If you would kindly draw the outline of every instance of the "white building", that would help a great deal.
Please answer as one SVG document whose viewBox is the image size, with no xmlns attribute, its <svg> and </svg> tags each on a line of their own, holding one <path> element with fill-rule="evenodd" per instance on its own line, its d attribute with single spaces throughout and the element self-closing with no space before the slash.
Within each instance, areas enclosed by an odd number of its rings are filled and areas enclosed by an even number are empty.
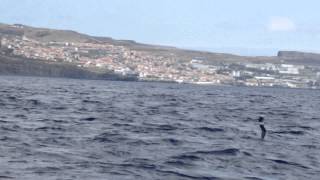
<svg viewBox="0 0 320 180">
<path fill-rule="evenodd" d="M 120 67 L 121 68 L 117 68 L 113 71 L 116 73 L 123 75 L 128 75 L 135 74 L 135 72 L 129 68 L 127 67 L 124 68 Z M 143 76 L 140 72 L 139 76 L 142 77 L 140 76 L 144 77 Z"/>
<path fill-rule="evenodd" d="M 241 76 L 241 72 L 239 71 L 233 71 L 232 74 L 233 77 L 240 77 Z"/>
<path fill-rule="evenodd" d="M 304 66 L 295 65 L 287 64 L 282 64 L 280 68 L 279 69 L 279 73 L 282 74 L 291 74 L 296 75 L 300 74 L 300 70 L 305 68 L 304 67 Z"/>
</svg>

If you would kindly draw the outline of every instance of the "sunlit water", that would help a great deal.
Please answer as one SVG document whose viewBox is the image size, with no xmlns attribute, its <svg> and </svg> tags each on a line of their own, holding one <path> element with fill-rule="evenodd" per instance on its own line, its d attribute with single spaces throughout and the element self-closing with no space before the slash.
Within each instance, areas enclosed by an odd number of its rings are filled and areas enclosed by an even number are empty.
<svg viewBox="0 0 320 180">
<path fill-rule="evenodd" d="M 309 90 L 200 86 L 152 83 L 94 81 L 63 79 L 8 77 L 0 77 L 0 179 L 121 179 L 267 179 L 310 179 L 318 180 L 320 176 L 320 91 Z M 261 114 L 265 116 L 268 133 L 264 142 L 259 139 L 260 133 L 256 119 Z"/>
</svg>

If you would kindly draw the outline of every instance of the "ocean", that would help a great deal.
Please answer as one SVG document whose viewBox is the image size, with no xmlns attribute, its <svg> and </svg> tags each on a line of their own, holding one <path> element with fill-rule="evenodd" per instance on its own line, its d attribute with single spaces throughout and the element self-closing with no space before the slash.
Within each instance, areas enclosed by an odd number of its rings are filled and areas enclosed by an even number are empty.
<svg viewBox="0 0 320 180">
<path fill-rule="evenodd" d="M 320 94 L 318 90 L 308 90 L 294 89 L 200 86 L 181 84 L 133 82 L 99 81 L 86 80 L 1 76 L 0 81 L 0 179 L 21 179 L 40 180 L 95 179 L 120 180 L 143 179 L 176 180 L 185 179 L 214 180 L 218 179 L 272 180 L 276 179 L 291 180 L 318 180 L 320 176 Z M 259 116 L 264 116 L 267 133 L 265 140 L 260 140 L 260 130 L 257 120 Z"/>
</svg>

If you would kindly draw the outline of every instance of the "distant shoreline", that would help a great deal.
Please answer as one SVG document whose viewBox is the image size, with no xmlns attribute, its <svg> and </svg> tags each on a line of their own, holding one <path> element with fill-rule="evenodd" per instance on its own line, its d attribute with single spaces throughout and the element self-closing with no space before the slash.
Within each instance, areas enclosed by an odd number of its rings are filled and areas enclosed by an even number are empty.
<svg viewBox="0 0 320 180">
<path fill-rule="evenodd" d="M 215 53 L 203 51 L 188 50 L 170 47 L 144 44 L 129 40 L 116 40 L 111 38 L 91 36 L 68 30 L 60 30 L 41 28 L 36 28 L 19 24 L 7 25 L 0 23 L 0 74 L 10 75 L 54 77 L 60 77 L 82 79 L 109 80 L 155 82 L 192 84 L 205 85 L 260 87 L 279 87 L 320 89 L 320 54 L 294 51 L 279 51 L 277 56 L 260 56 L 252 57 L 221 53 Z"/>
<path fill-rule="evenodd" d="M 135 77 L 124 76 L 120 75 L 110 72 L 100 73 L 92 71 L 88 69 L 80 68 L 75 65 L 63 63 L 50 63 L 39 60 L 23 58 L 15 56 L 6 56 L 0 55 L 0 75 L 19 76 L 41 77 L 56 78 L 68 78 L 77 79 L 100 80 L 108 80 L 131 81 L 135 81 L 139 80 Z"/>
</svg>

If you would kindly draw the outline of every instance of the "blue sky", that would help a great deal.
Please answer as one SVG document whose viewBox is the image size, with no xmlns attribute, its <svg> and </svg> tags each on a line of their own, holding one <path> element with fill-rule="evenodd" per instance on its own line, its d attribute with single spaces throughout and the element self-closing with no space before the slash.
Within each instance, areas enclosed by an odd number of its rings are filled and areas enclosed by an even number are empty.
<svg viewBox="0 0 320 180">
<path fill-rule="evenodd" d="M 0 22 L 9 24 L 18 23 L 34 26 L 74 30 L 92 35 L 106 36 L 118 39 L 130 39 L 145 43 L 169 45 L 191 49 L 195 49 L 234 53 L 246 55 L 273 55 L 278 50 L 300 50 L 316 52 L 320 52 L 320 14 L 318 10 L 320 6 L 320 0 L 198 0 L 0 0 Z"/>
</svg>

